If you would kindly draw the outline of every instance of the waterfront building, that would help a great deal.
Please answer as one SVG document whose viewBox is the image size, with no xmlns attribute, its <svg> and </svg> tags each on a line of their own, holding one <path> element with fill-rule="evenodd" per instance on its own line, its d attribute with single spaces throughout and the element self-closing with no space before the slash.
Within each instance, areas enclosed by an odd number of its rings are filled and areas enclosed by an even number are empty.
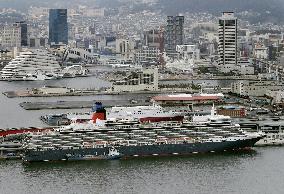
<svg viewBox="0 0 284 194">
<path fill-rule="evenodd" d="M 1 44 L 2 48 L 6 49 L 10 49 L 14 47 L 28 46 L 28 32 L 27 24 L 23 21 L 19 22 L 17 22 L 11 25 L 8 25 L 4 26 L 4 27 L 1 38 Z"/>
<path fill-rule="evenodd" d="M 112 85 L 112 91 L 115 92 L 124 92 L 143 91 L 157 91 L 158 89 L 158 69 L 156 68 L 154 69 L 145 69 L 137 71 L 133 71 L 127 76 L 124 79 L 120 80 L 114 81 Z"/>
<path fill-rule="evenodd" d="M 218 49 L 218 56 L 219 54 L 218 64 L 219 66 L 223 66 L 222 69 L 227 68 L 229 69 L 234 66 L 237 65 L 237 36 L 237 18 L 235 17 L 233 12 L 223 12 L 223 16 L 219 18 L 219 27 L 218 32 L 219 36 Z"/>
<path fill-rule="evenodd" d="M 235 94 L 237 94 L 241 96 L 255 96 L 257 97 L 266 95 L 268 90 L 283 90 L 284 88 L 284 84 L 281 82 L 273 81 L 269 80 L 261 81 L 241 80 L 239 81 L 237 81 L 231 84 L 231 92 Z"/>
<path fill-rule="evenodd" d="M 2 78 L 6 80 L 29 80 L 46 79 L 48 78 L 44 76 L 48 76 L 50 78 L 54 78 L 61 72 L 61 68 L 57 61 L 55 57 L 47 51 L 45 50 L 38 49 L 34 50 L 30 50 L 22 52 L 14 59 L 10 62 L 0 71 L 1 75 Z"/>
<path fill-rule="evenodd" d="M 224 95 L 222 93 L 214 94 L 206 94 L 202 93 L 200 94 L 182 94 L 164 95 L 154 96 L 152 99 L 152 101 L 163 106 L 172 105 L 178 105 L 182 106 L 184 105 L 203 104 L 207 104 L 218 103 L 223 102 Z"/>
<path fill-rule="evenodd" d="M 183 45 L 184 43 L 184 16 L 168 16 L 167 19 L 167 24 L 165 33 L 165 49 L 168 56 L 172 58 L 173 57 L 175 57 L 176 53 L 176 46 L 179 45 Z"/>
<path fill-rule="evenodd" d="M 49 43 L 50 45 L 63 43 L 67 45 L 68 43 L 68 33 L 67 14 L 67 9 L 50 9 L 49 12 Z"/>
</svg>

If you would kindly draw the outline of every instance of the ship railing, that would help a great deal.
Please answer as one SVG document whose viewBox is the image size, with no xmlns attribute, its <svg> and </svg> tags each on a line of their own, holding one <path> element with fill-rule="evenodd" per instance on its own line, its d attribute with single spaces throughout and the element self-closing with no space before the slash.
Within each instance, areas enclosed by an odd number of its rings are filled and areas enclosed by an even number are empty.
<svg viewBox="0 0 284 194">
<path fill-rule="evenodd" d="M 138 145 L 143 146 L 144 145 L 148 145 L 148 142 L 139 142 Z"/>
<path fill-rule="evenodd" d="M 126 146 L 137 146 L 139 144 L 135 143 L 130 143 Z"/>
</svg>

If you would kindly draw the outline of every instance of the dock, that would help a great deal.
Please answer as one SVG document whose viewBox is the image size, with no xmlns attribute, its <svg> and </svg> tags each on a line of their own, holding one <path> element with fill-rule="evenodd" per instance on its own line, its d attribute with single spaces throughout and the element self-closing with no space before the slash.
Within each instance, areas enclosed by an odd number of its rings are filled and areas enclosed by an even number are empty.
<svg viewBox="0 0 284 194">
<path fill-rule="evenodd" d="M 66 93 L 34 93 L 28 90 L 24 90 L 26 91 L 11 91 L 3 92 L 4 95 L 9 98 L 26 97 L 55 97 L 74 96 L 86 96 L 105 95 L 116 95 L 135 94 L 148 94 L 150 95 L 155 94 L 159 94 L 163 93 L 172 92 L 172 90 L 170 91 L 158 90 L 160 91 L 146 91 L 126 92 L 117 92 L 101 91 L 97 91 L 85 90 L 72 92 Z"/>
<path fill-rule="evenodd" d="M 118 93 L 104 91 L 90 90 L 78 90 L 70 92 L 58 93 L 38 93 L 34 92 L 31 90 L 24 90 L 20 91 L 11 91 L 3 92 L 3 94 L 9 98 L 24 97 L 52 97 L 71 96 L 85 96 L 102 95 L 117 95 Z"/>
<path fill-rule="evenodd" d="M 115 95 L 136 94 L 138 95 L 143 94 L 154 95 L 172 93 L 172 92 L 189 93 L 198 92 L 197 90 L 193 90 L 190 88 L 162 88 L 158 90 L 150 91 L 151 90 L 131 91 L 125 91 L 117 92 L 106 90 L 81 89 L 73 89 L 61 87 L 53 88 L 49 87 L 47 88 L 52 88 L 48 91 L 46 88 L 42 87 L 44 88 L 36 88 L 24 90 L 13 91 L 9 91 L 3 92 L 4 95 L 9 98 L 28 97 L 54 97 L 75 96 L 88 96 L 109 95 Z"/>
<path fill-rule="evenodd" d="M 109 108 L 107 107 L 119 106 L 123 106 L 131 104 L 134 104 L 130 102 L 132 101 L 126 100 L 97 100 L 92 101 L 66 101 L 46 102 L 26 102 L 20 103 L 20 106 L 26 110 L 33 110 L 52 109 L 73 109 L 90 108 L 98 101 L 103 103 L 104 107 Z M 141 101 L 136 101 L 135 104 L 135 106 L 144 105 L 149 105 L 149 102 Z"/>
</svg>

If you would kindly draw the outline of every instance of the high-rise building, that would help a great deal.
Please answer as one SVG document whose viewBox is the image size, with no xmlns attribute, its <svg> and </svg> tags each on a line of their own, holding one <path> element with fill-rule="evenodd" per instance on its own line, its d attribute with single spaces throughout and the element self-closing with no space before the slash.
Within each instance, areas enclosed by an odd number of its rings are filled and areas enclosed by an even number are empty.
<svg viewBox="0 0 284 194">
<path fill-rule="evenodd" d="M 50 45 L 59 44 L 68 44 L 68 33 L 67 14 L 67 9 L 50 9 L 49 12 L 49 43 Z"/>
<path fill-rule="evenodd" d="M 237 18 L 235 17 L 233 12 L 223 12 L 222 17 L 219 18 L 219 27 L 218 34 L 219 32 L 218 53 L 219 57 L 218 64 L 223 67 L 222 68 L 222 69 L 227 68 L 227 71 L 229 71 L 230 67 L 237 65 Z"/>
<path fill-rule="evenodd" d="M 2 34 L 1 47 L 5 49 L 10 49 L 14 47 L 28 46 L 28 39 L 27 24 L 23 21 L 19 22 L 17 22 L 11 25 L 4 26 Z"/>
<path fill-rule="evenodd" d="M 168 16 L 167 19 L 166 33 L 165 42 L 165 47 L 166 51 L 169 56 L 176 53 L 176 46 L 179 45 L 183 45 L 184 43 L 184 16 Z"/>
<path fill-rule="evenodd" d="M 16 26 L 17 24 L 21 29 L 21 46 L 28 46 L 28 30 L 27 23 L 24 21 L 19 21 L 21 22 L 16 22 Z"/>
</svg>

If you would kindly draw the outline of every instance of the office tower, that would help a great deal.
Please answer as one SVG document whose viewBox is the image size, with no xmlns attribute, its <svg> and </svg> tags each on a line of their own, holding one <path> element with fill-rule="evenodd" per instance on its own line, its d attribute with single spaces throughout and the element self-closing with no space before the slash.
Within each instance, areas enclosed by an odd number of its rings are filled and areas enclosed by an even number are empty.
<svg viewBox="0 0 284 194">
<path fill-rule="evenodd" d="M 233 12 L 223 12 L 223 16 L 219 18 L 219 32 L 218 30 L 219 36 L 218 51 L 219 57 L 218 64 L 224 67 L 227 66 L 227 68 L 231 68 L 228 66 L 232 66 L 237 65 L 237 18 L 235 17 Z"/>
<path fill-rule="evenodd" d="M 184 43 L 184 16 L 168 16 L 167 19 L 166 33 L 165 46 L 166 51 L 169 56 L 170 56 L 176 53 L 176 46 L 179 45 L 183 45 Z"/>
<path fill-rule="evenodd" d="M 50 9 L 49 12 L 49 43 L 50 45 L 59 44 L 68 44 L 68 33 L 67 14 L 67 9 Z"/>
</svg>

